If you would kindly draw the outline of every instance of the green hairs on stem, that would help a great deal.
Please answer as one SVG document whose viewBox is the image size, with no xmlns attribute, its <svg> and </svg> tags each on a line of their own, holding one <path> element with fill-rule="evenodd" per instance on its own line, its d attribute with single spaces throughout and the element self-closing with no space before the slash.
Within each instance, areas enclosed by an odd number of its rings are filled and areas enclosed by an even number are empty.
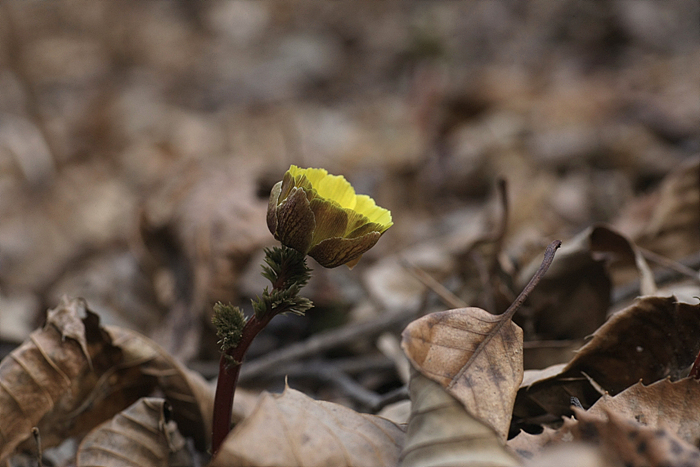
<svg viewBox="0 0 700 467">
<path fill-rule="evenodd" d="M 302 315 L 313 306 L 312 302 L 305 298 L 297 296 L 299 292 L 309 281 L 311 269 L 307 267 L 305 255 L 289 247 L 283 246 L 265 249 L 265 263 L 262 274 L 266 278 L 271 282 L 273 287 L 271 291 L 266 287 L 262 295 L 252 302 L 256 317 L 261 318 L 272 311 L 276 314 L 289 312 Z"/>
<path fill-rule="evenodd" d="M 307 267 L 305 255 L 291 248 L 284 246 L 265 249 L 265 256 L 262 275 L 270 281 L 275 289 L 287 289 L 297 285 L 297 292 L 307 284 L 310 278 L 311 269 Z"/>
<path fill-rule="evenodd" d="M 218 343 L 223 353 L 232 348 L 235 348 L 239 343 L 242 336 L 242 332 L 246 322 L 246 318 L 240 309 L 230 304 L 226 305 L 218 301 L 214 306 L 214 313 L 212 318 L 212 322 L 216 328 L 216 332 L 219 339 Z"/>
</svg>

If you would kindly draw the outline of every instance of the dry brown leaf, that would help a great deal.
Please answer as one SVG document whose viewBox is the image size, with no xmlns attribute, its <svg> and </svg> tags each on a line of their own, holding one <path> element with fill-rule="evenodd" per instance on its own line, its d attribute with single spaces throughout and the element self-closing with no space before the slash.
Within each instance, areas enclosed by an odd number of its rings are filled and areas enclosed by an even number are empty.
<svg viewBox="0 0 700 467">
<path fill-rule="evenodd" d="M 510 447 L 528 461 L 527 466 L 554 465 L 546 463 L 555 450 L 556 457 L 561 459 L 568 451 L 570 456 L 574 455 L 575 447 L 582 443 L 592 448 L 597 452 L 595 465 L 616 466 L 623 465 L 632 467 L 637 466 L 663 467 L 668 466 L 700 466 L 700 452 L 696 447 L 677 437 L 671 432 L 662 428 L 644 425 L 614 410 L 601 406 L 596 412 L 574 409 L 576 418 L 565 418 L 563 427 L 556 431 L 549 429 L 540 435 L 530 435 L 522 433 L 509 443 Z"/>
<path fill-rule="evenodd" d="M 464 308 L 430 314 L 409 324 L 403 332 L 402 348 L 414 367 L 427 377 L 439 383 L 453 396 L 462 403 L 470 413 L 492 427 L 504 442 L 508 434 L 514 399 L 523 374 L 522 330 L 512 322 L 504 324 L 498 332 L 479 352 L 475 352 L 501 318 L 478 308 Z"/>
<path fill-rule="evenodd" d="M 443 386 L 414 370 L 409 387 L 412 404 L 411 415 L 406 435 L 406 441 L 401 456 L 401 466 L 406 467 L 468 465 L 473 467 L 484 466 L 494 467 L 518 465 L 518 461 L 507 451 L 499 434 L 464 408 L 463 404 L 448 393 Z"/>
<path fill-rule="evenodd" d="M 648 296 L 640 299 L 633 305 L 613 315 L 601 328 L 596 331 L 592 340 L 584 346 L 559 374 L 532 382 L 526 387 L 521 387 L 514 407 L 514 417 L 525 419 L 544 415 L 548 413 L 557 417 L 570 414 L 571 396 L 577 397 L 584 407 L 590 407 L 605 391 L 616 394 L 640 381 L 649 384 L 667 377 L 678 379 L 682 377 L 694 360 L 700 349 L 700 306 L 678 302 L 675 297 Z"/>
<path fill-rule="evenodd" d="M 92 430 L 83 440 L 78 448 L 77 459 L 77 467 L 99 466 L 120 467 L 171 467 L 193 465 L 185 448 L 185 441 L 178 431 L 176 423 L 170 419 L 171 410 L 166 400 L 155 398 L 142 398 L 122 412 Z"/>
<path fill-rule="evenodd" d="M 287 466 L 302 465 L 306 467 L 323 466 L 387 466 L 396 465 L 404 438 L 403 430 L 390 421 L 376 416 L 358 413 L 337 404 L 312 399 L 300 392 L 287 387 L 282 395 L 263 393 L 253 414 L 235 427 L 226 439 L 219 453 L 212 462 L 211 467 L 276 466 Z"/>
<path fill-rule="evenodd" d="M 514 453 L 518 455 L 521 459 L 526 460 L 532 459 L 543 447 L 547 446 L 554 441 L 558 441 L 558 431 L 549 427 L 545 427 L 541 434 L 532 434 L 522 431 L 516 436 L 506 443 L 508 448 Z"/>
<path fill-rule="evenodd" d="M 656 428 L 664 428 L 673 433 L 685 441 L 697 447 L 700 442 L 700 426 L 693 414 L 700 413 L 700 381 L 690 378 L 685 378 L 675 382 L 665 379 L 646 386 L 641 383 L 637 383 L 615 396 L 605 395 L 590 408 L 589 413 L 593 415 L 601 415 L 607 412 L 614 412 L 626 418 L 633 419 L 649 427 Z"/>
<path fill-rule="evenodd" d="M 87 309 L 84 300 L 74 300 L 64 297 L 59 305 L 48 313 L 47 323 L 44 328 L 33 332 L 25 342 L 0 362 L 0 461 L 11 454 L 20 443 L 30 438 L 32 426 L 39 427 L 44 447 L 55 446 L 72 433 L 77 433 L 92 428 L 95 424 L 91 420 L 79 419 L 71 415 L 81 404 L 97 378 L 119 358 L 119 351 L 111 343 L 108 336 L 99 328 L 99 318 Z M 28 443 L 29 447 L 33 446 L 33 441 Z M 122 408 L 111 407 L 116 411 Z"/>
<path fill-rule="evenodd" d="M 627 266 L 634 266 L 639 277 L 640 285 L 640 295 L 652 295 L 657 291 L 653 274 L 642 253 L 632 240 L 621 233 L 607 226 L 601 225 L 596 225 L 589 229 L 589 236 L 590 250 L 595 253 L 604 253 L 614 255 L 611 259 L 614 265 Z"/>
<path fill-rule="evenodd" d="M 0 363 L 0 434 L 1 458 L 7 456 L 24 440 L 21 448 L 29 450 L 35 448 L 29 432 L 34 425 L 40 429 L 43 448 L 55 446 L 71 436 L 79 436 L 108 419 L 142 397 L 150 395 L 156 388 L 160 389 L 174 409 L 174 418 L 183 428 L 184 433 L 193 438 L 202 451 L 208 447 L 213 406 L 213 389 L 201 376 L 186 369 L 151 340 L 135 332 L 115 327 L 103 328 L 99 326 L 99 318 L 86 308 L 86 301 L 65 298 L 57 308 L 49 311 L 46 328 L 31 334 L 30 339 Z M 86 314 L 86 318 L 80 319 L 80 314 Z"/>
<path fill-rule="evenodd" d="M 257 196 L 257 177 L 261 169 L 260 161 L 248 158 L 232 158 L 224 162 L 220 160 L 209 163 L 186 164 L 176 173 L 172 174 L 146 202 L 141 218 L 142 250 L 142 262 L 154 279 L 169 278 L 164 283 L 171 283 L 159 295 L 160 301 L 168 310 L 168 316 L 154 332 L 154 338 L 171 354 L 184 360 L 194 357 L 200 349 L 202 314 L 211 309 L 211 304 L 218 301 L 235 303 L 238 297 L 241 275 L 255 253 L 272 241 L 265 219 L 268 199 Z"/>
<path fill-rule="evenodd" d="M 657 191 L 648 198 L 639 200 L 629 207 L 626 214 L 616 224 L 642 247 L 672 259 L 680 259 L 700 250 L 700 182 L 700 157 L 695 157 L 690 159 L 676 170 L 665 177 Z M 650 202 L 652 206 L 650 210 L 647 206 Z"/>
<path fill-rule="evenodd" d="M 700 451 L 694 446 L 678 438 L 667 430 L 645 426 L 612 411 L 602 409 L 603 415 L 593 414 L 579 409 L 575 409 L 577 421 L 567 419 L 562 431 L 564 437 L 569 431 L 575 439 L 600 445 L 604 453 L 609 457 L 617 460 L 623 465 L 633 467 L 649 466 L 653 467 L 674 466 L 700 466 Z"/>
<path fill-rule="evenodd" d="M 632 266 L 640 276 L 642 294 L 653 294 L 656 288 L 650 268 L 636 246 L 622 234 L 605 225 L 596 225 L 585 230 L 562 246 L 547 273 L 536 288 L 529 295 L 528 306 L 515 320 L 527 330 L 531 329 L 534 336 L 527 340 L 542 339 L 578 339 L 587 337 L 604 323 L 610 304 L 611 282 L 608 266 L 610 262 L 628 268 Z M 518 276 L 516 287 L 522 288 L 539 266 L 539 259 L 535 258 Z M 602 258 L 603 253 L 609 262 Z"/>
<path fill-rule="evenodd" d="M 139 392 L 144 396 L 150 393 L 149 387 L 157 386 L 173 409 L 173 417 L 180 427 L 182 433 L 193 438 L 200 449 L 204 450 L 209 446 L 210 442 L 214 394 L 213 388 L 199 374 L 187 369 L 152 340 L 134 331 L 109 325 L 106 329 L 111 336 L 114 344 L 120 348 L 123 354 L 123 358 L 118 367 L 114 367 L 114 375 L 109 380 L 103 379 L 105 393 L 115 391 L 116 386 L 126 390 L 139 384 L 143 386 Z"/>
<path fill-rule="evenodd" d="M 596 447 L 587 443 L 577 442 L 568 442 L 552 446 L 540 453 L 529 461 L 524 462 L 524 467 L 621 467 L 618 461 L 613 460 L 606 456 Z"/>
</svg>

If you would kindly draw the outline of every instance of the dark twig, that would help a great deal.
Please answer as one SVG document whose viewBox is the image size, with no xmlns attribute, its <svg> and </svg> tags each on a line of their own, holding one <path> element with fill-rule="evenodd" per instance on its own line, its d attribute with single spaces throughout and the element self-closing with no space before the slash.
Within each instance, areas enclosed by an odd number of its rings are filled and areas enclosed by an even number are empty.
<svg viewBox="0 0 700 467">
<path fill-rule="evenodd" d="M 378 403 L 373 407 L 372 406 L 372 411 L 376 413 L 385 407 L 389 405 L 409 398 L 409 394 L 407 384 L 400 387 L 380 396 Z"/>
<path fill-rule="evenodd" d="M 437 294 L 447 306 L 454 308 L 463 308 L 468 305 L 461 299 L 444 286 L 423 269 L 415 265 L 403 257 L 400 262 L 400 264 L 417 279 L 427 287 Z"/>
<path fill-rule="evenodd" d="M 545 252 L 543 261 L 533 277 L 511 305 L 500 317 L 493 327 L 473 352 L 473 356 L 478 355 L 482 351 L 505 324 L 511 320 L 513 316 L 522 305 L 547 271 L 552 263 L 556 251 L 561 245 L 561 241 L 556 240 L 549 244 Z M 469 368 L 476 358 L 471 357 L 454 377 L 448 387 L 450 390 Z"/>
<path fill-rule="evenodd" d="M 33 427 L 31 431 L 35 441 L 37 449 L 37 453 L 36 457 L 37 465 L 39 467 L 43 467 L 43 454 L 41 442 L 41 436 L 38 427 Z"/>
<path fill-rule="evenodd" d="M 640 285 L 638 279 L 616 289 L 613 294 L 612 299 L 612 303 L 617 303 L 634 298 L 639 295 Z M 675 280 L 686 276 L 676 270 L 663 269 L 654 272 L 654 280 L 657 285 L 661 286 Z M 675 262 L 685 267 L 695 270 L 700 269 L 700 251 Z"/>
<path fill-rule="evenodd" d="M 291 362 L 314 355 L 319 355 L 326 351 L 354 343 L 359 339 L 369 340 L 390 329 L 403 327 L 417 317 L 411 313 L 398 312 L 398 313 L 383 314 L 374 319 L 346 326 L 317 334 L 302 342 L 294 344 L 247 363 L 240 373 L 241 381 L 250 381 L 264 374 L 277 371 L 277 369 L 283 369 Z"/>
<path fill-rule="evenodd" d="M 693 280 L 697 283 L 700 283 L 700 273 L 680 262 L 672 260 L 663 256 L 648 250 L 638 247 L 643 256 L 648 260 L 677 273 L 681 276 L 685 276 Z"/>
<path fill-rule="evenodd" d="M 491 313 L 497 314 L 495 294 L 492 282 L 493 277 L 489 268 L 488 268 L 483 256 L 478 250 L 472 250 L 469 255 L 469 256 L 477 270 L 481 284 L 481 287 L 484 292 L 484 308 Z"/>
</svg>

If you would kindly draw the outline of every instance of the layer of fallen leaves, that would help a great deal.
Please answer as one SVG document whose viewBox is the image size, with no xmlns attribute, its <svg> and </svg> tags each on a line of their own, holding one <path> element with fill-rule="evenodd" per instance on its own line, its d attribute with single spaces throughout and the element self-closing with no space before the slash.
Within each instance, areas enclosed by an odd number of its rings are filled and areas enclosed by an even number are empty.
<svg viewBox="0 0 700 467">
<path fill-rule="evenodd" d="M 0 347 L 0 463 L 34 466 L 40 445 L 47 465 L 437 465 L 698 465 L 697 382 L 686 375 L 698 351 L 700 199 L 697 8 L 692 0 L 661 2 L 562 0 L 382 4 L 290 5 L 285 2 L 5 2 L 0 5 Z M 217 459 L 208 459 L 212 398 L 216 348 L 207 313 L 218 299 L 246 304 L 265 287 L 259 278 L 260 249 L 272 241 L 264 222 L 267 191 L 290 163 L 325 167 L 346 176 L 394 213 L 396 224 L 353 272 L 317 270 L 307 291 L 318 307 L 307 319 L 278 317 L 251 350 L 247 383 L 279 392 L 286 374 L 290 382 L 281 394 L 238 389 L 234 406 L 236 426 Z M 565 240 L 553 266 L 515 318 L 482 346 L 498 318 L 539 265 L 539 253 L 552 237 Z M 406 383 L 409 398 L 374 415 L 386 394 Z M 307 335 L 344 321 L 363 333 Z M 499 175 L 508 181 L 496 204 L 484 202 Z M 66 292 L 87 299 L 59 299 Z"/>
<path fill-rule="evenodd" d="M 491 333 L 500 318 L 475 307 L 432 313 L 411 323 L 403 333 L 403 348 L 413 368 L 409 385 L 411 410 L 407 426 L 328 402 L 316 401 L 289 387 L 282 395 L 262 394 L 251 413 L 232 430 L 211 466 L 328 465 L 494 465 L 513 466 L 542 457 L 544 461 L 574 440 L 587 447 L 600 465 L 700 465 L 699 431 L 691 416 L 700 397 L 700 381 L 685 376 L 700 348 L 700 306 L 678 302 L 675 297 L 645 296 L 604 323 L 570 363 L 555 374 L 523 383 L 522 330 L 511 322 Z M 179 466 L 192 464 L 193 451 L 187 451 L 184 437 L 193 438 L 201 456 L 207 447 L 213 391 L 199 376 L 185 369 L 150 340 L 130 330 L 100 327 L 98 317 L 87 308 L 83 300 L 66 299 L 55 309 L 49 311 L 46 324 L 0 363 L 0 419 L 3 427 L 0 459 L 7 460 L 20 451 L 30 452 L 54 446 L 70 438 L 81 439 L 76 466 L 101 465 Z M 522 433 L 505 443 L 511 420 L 560 415 L 562 411 L 572 416 L 538 434 Z M 590 410 L 572 408 L 573 397 Z M 149 397 L 157 388 L 163 398 Z M 39 432 L 41 446 L 33 434 Z"/>
</svg>

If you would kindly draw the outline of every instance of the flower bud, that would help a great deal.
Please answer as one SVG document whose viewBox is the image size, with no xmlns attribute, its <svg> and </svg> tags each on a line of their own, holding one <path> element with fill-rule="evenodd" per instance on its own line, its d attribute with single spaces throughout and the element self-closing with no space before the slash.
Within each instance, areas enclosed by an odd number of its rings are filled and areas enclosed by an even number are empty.
<svg viewBox="0 0 700 467">
<path fill-rule="evenodd" d="M 352 268 L 359 260 L 363 253 L 370 249 L 393 223 L 390 211 L 376 205 L 373 199 L 365 195 L 356 195 L 352 186 L 341 176 L 329 175 L 326 170 L 313 168 L 303 169 L 292 165 L 281 181 L 274 186 L 271 193 L 268 207 L 267 218 L 268 227 L 275 238 L 285 245 L 310 256 L 324 267 L 331 268 L 346 264 Z"/>
</svg>

